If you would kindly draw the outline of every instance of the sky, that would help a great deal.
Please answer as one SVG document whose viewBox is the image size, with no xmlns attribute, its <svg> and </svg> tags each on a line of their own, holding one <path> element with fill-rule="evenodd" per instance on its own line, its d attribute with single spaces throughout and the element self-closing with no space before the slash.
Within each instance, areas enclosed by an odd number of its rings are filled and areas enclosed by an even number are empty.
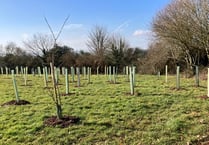
<svg viewBox="0 0 209 145">
<path fill-rule="evenodd" d="M 106 28 L 109 34 L 118 34 L 124 37 L 128 42 L 131 47 L 138 47 L 146 50 L 152 37 L 151 28 L 151 22 L 158 12 L 171 2 L 171 0 L 0 0 L 0 45 L 5 46 L 9 42 L 15 42 L 19 47 L 24 47 L 22 42 L 32 38 L 33 35 L 39 33 L 52 35 L 44 19 L 46 17 L 56 36 L 68 14 L 69 18 L 58 40 L 58 44 L 67 45 L 78 51 L 83 50 L 88 51 L 88 47 L 86 45 L 88 38 L 90 32 L 98 25 Z"/>
</svg>

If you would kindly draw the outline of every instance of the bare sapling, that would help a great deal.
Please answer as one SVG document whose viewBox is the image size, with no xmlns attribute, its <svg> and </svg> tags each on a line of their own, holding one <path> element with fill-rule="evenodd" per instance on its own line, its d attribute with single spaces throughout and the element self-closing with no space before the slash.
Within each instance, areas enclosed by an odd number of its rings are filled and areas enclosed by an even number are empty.
<svg viewBox="0 0 209 145">
<path fill-rule="evenodd" d="M 51 73 L 53 88 L 54 92 L 52 98 L 56 106 L 56 111 L 57 117 L 58 119 L 62 119 L 62 110 L 61 103 L 61 99 L 58 86 L 55 79 L 54 65 L 52 62 L 50 63 Z"/>
</svg>

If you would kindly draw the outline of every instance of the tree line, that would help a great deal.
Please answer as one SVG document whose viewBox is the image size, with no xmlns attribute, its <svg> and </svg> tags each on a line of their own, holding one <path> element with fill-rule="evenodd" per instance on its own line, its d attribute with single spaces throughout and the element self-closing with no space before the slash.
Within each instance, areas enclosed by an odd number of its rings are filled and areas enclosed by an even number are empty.
<svg viewBox="0 0 209 145">
<path fill-rule="evenodd" d="M 176 66 L 180 66 L 182 71 L 188 71 L 192 76 L 195 66 L 199 66 L 202 68 L 208 66 L 209 56 L 209 0 L 172 0 L 169 4 L 155 15 L 151 24 L 153 38 L 149 45 L 148 49 L 144 50 L 140 48 L 131 48 L 126 40 L 123 36 L 116 34 L 112 34 L 107 31 L 107 29 L 101 26 L 95 26 L 90 32 L 88 37 L 87 44 L 89 51 L 76 51 L 72 48 L 68 46 L 54 45 L 53 40 L 50 36 L 43 34 L 36 34 L 31 38 L 23 42 L 25 47 L 32 53 L 26 53 L 22 48 L 18 47 L 13 43 L 9 43 L 5 48 L 6 54 L 0 56 L 0 66 L 14 67 L 18 65 L 33 67 L 40 66 L 47 66 L 53 57 L 55 61 L 54 64 L 59 67 L 66 66 L 64 67 L 77 66 L 88 66 L 95 70 L 98 66 L 102 72 L 105 66 L 111 65 L 119 68 L 117 69 L 121 72 L 123 67 L 129 65 L 129 66 L 133 65 L 137 66 L 137 71 L 143 73 L 155 74 L 158 72 L 164 72 L 166 64 L 168 66 L 170 73 L 175 73 L 176 69 Z"/>
</svg>

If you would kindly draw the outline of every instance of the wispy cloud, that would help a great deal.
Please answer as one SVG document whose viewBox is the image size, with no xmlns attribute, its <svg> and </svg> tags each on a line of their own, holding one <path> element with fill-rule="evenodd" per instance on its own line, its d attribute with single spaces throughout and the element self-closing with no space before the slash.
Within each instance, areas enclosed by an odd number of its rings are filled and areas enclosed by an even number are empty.
<svg viewBox="0 0 209 145">
<path fill-rule="evenodd" d="M 148 30 L 145 30 L 139 29 L 135 31 L 134 30 L 133 36 L 141 37 L 142 36 L 152 35 L 152 31 Z"/>
<path fill-rule="evenodd" d="M 78 24 L 74 23 L 76 24 L 70 24 L 65 26 L 64 28 L 67 29 L 79 29 L 84 27 L 83 24 Z"/>
<path fill-rule="evenodd" d="M 128 27 L 130 22 L 129 20 L 128 20 L 124 22 L 114 29 L 113 33 L 118 32 L 120 32 L 124 30 L 124 28 Z"/>
</svg>

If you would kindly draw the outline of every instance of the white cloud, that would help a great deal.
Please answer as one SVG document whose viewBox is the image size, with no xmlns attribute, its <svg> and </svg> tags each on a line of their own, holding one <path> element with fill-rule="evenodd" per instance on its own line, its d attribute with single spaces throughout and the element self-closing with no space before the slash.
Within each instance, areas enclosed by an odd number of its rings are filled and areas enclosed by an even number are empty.
<svg viewBox="0 0 209 145">
<path fill-rule="evenodd" d="M 137 37 L 148 35 L 152 35 L 152 31 L 148 30 L 144 30 L 141 29 L 134 31 L 133 36 L 139 36 Z"/>
<path fill-rule="evenodd" d="M 147 49 L 149 44 L 153 37 L 153 32 L 149 30 L 139 29 L 137 30 L 136 30 L 133 32 L 131 38 L 130 36 L 131 40 L 131 44 L 136 47 L 136 46 L 141 48 L 143 49 Z"/>
</svg>

